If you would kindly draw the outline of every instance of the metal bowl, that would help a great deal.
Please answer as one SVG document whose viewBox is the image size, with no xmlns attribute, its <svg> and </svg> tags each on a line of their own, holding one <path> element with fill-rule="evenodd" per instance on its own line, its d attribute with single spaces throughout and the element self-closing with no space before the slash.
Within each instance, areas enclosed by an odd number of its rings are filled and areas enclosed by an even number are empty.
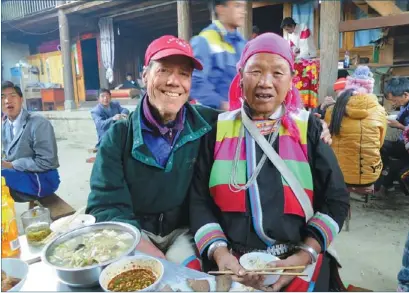
<svg viewBox="0 0 409 293">
<path fill-rule="evenodd" d="M 44 263 L 56 270 L 57 275 L 61 282 L 73 287 L 92 287 L 98 285 L 99 281 L 99 277 L 103 269 L 110 264 L 120 259 L 125 256 L 130 256 L 134 255 L 136 246 L 138 245 L 141 237 L 140 231 L 133 226 L 125 223 L 115 222 L 100 222 L 74 230 L 68 232 L 59 236 L 46 245 L 42 251 L 41 258 Z M 54 247 L 77 236 L 101 229 L 109 229 L 122 231 L 130 233 L 133 237 L 134 240 L 132 246 L 125 252 L 121 256 L 108 261 L 90 266 L 78 268 L 70 268 L 60 267 L 50 263 L 47 258 Z"/>
</svg>

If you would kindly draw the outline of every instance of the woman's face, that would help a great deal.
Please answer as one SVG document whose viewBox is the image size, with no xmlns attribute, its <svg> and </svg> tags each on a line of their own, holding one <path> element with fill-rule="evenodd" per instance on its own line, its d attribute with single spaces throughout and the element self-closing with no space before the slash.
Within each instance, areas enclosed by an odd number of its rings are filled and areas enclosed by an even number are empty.
<svg viewBox="0 0 409 293">
<path fill-rule="evenodd" d="M 273 114 L 283 102 L 291 89 L 292 83 L 292 73 L 289 63 L 279 55 L 267 53 L 258 53 L 249 58 L 241 74 L 242 80 L 242 86 L 245 98 L 248 104 L 253 111 L 253 118 L 267 118 Z"/>
</svg>

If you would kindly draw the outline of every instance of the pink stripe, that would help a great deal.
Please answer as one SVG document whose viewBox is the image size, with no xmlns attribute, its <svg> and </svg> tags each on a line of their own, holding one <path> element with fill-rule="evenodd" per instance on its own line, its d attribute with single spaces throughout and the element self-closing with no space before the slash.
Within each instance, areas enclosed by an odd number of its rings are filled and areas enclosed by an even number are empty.
<svg viewBox="0 0 409 293">
<path fill-rule="evenodd" d="M 334 237 L 331 230 L 324 221 L 321 220 L 317 218 L 313 218 L 312 217 L 311 222 L 316 223 L 316 224 L 324 229 L 329 239 L 327 239 L 327 244 L 326 242 L 327 247 L 329 246 L 332 241 Z"/>
<path fill-rule="evenodd" d="M 280 152 L 280 157 L 284 160 L 294 160 L 300 162 L 306 162 L 307 160 L 304 152 L 304 146 L 306 145 L 301 145 L 301 148 L 296 146 L 294 143 L 293 139 L 289 136 L 280 136 L 279 144 Z"/>
<path fill-rule="evenodd" d="M 233 160 L 236 152 L 236 148 L 238 143 L 238 139 L 237 137 L 235 138 L 225 138 L 220 142 L 216 141 L 215 152 L 215 159 L 222 160 Z M 243 138 L 240 155 L 240 160 L 244 160 L 246 159 L 245 150 L 245 143 Z"/>
<path fill-rule="evenodd" d="M 206 234 L 201 238 L 197 244 L 198 248 L 200 248 L 199 250 L 211 239 L 216 237 L 225 238 L 225 236 L 223 232 L 219 230 L 215 230 L 211 232 Z"/>
</svg>

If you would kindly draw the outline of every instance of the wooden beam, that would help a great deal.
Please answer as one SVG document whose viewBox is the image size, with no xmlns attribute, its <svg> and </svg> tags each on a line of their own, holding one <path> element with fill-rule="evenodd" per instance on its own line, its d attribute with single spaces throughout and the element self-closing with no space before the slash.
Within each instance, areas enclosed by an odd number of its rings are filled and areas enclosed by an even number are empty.
<svg viewBox="0 0 409 293">
<path fill-rule="evenodd" d="M 409 25 L 409 12 L 406 12 L 395 15 L 376 17 L 367 18 L 356 20 L 349 20 L 340 22 L 339 27 L 339 32 L 345 32 L 363 30 L 379 28 Z"/>
<path fill-rule="evenodd" d="M 283 19 L 287 17 L 292 17 L 292 4 L 287 2 L 283 4 Z M 283 29 L 283 34 L 284 38 L 288 39 L 288 33 L 284 30 Z"/>
<path fill-rule="evenodd" d="M 322 102 L 327 95 L 333 95 L 333 85 L 337 79 L 338 71 L 339 45 L 339 36 L 338 29 L 340 18 L 341 5 L 339 1 L 322 1 L 320 9 L 321 24 L 320 28 L 321 42 L 321 47 L 320 45 L 321 52 L 325 52 L 325 54 L 321 54 L 320 59 L 320 70 L 319 77 L 320 75 L 319 86 L 319 101 Z"/>
<path fill-rule="evenodd" d="M 80 12 L 89 9 L 94 8 L 98 6 L 102 6 L 110 3 L 114 3 L 117 1 L 111 0 L 107 0 L 103 1 L 89 1 L 85 2 L 77 3 L 77 5 L 68 8 L 64 8 L 63 6 L 58 7 L 61 9 L 59 10 L 63 10 L 65 14 L 69 14 L 75 12 Z"/>
<path fill-rule="evenodd" d="M 141 17 L 145 17 L 149 15 L 155 14 L 159 14 L 161 17 L 163 13 L 164 14 L 167 15 L 167 13 L 171 13 L 175 12 L 176 14 L 176 9 L 174 5 L 165 5 L 167 6 L 162 6 L 151 9 L 144 11 L 139 11 L 132 13 L 115 17 L 115 21 L 124 21 L 133 19 Z"/>
<path fill-rule="evenodd" d="M 250 39 L 252 34 L 253 20 L 253 15 L 252 0 L 247 0 L 246 3 L 246 13 L 243 26 L 239 28 L 239 30 L 245 39 L 248 40 Z"/>
<path fill-rule="evenodd" d="M 395 3 L 395 1 L 386 0 L 382 1 L 377 0 L 379 1 L 370 0 L 372 1 L 367 0 L 366 3 L 372 8 L 376 11 L 382 16 L 387 16 L 392 15 L 399 14 L 403 12 Z"/>
<path fill-rule="evenodd" d="M 62 9 L 58 10 L 58 15 L 60 39 L 61 52 L 62 56 L 63 70 L 64 92 L 64 104 L 65 110 L 71 110 L 77 108 L 74 99 L 74 89 L 72 69 L 71 56 L 70 28 L 67 16 Z"/>
<path fill-rule="evenodd" d="M 189 0 L 178 0 L 177 3 L 178 33 L 178 37 L 183 39 L 187 41 L 189 41 L 192 36 L 192 29 L 191 8 L 191 1 Z"/>
</svg>

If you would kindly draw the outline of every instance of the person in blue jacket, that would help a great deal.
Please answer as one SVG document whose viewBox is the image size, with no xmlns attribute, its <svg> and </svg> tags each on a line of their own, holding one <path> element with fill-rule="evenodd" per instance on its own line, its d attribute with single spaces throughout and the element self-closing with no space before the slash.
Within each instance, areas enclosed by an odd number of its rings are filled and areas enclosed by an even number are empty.
<svg viewBox="0 0 409 293">
<path fill-rule="evenodd" d="M 129 114 L 129 110 L 123 107 L 116 101 L 111 101 L 111 92 L 107 89 L 100 89 L 99 94 L 98 104 L 91 111 L 91 115 L 93 120 L 95 124 L 98 137 L 98 142 L 95 148 L 99 148 L 100 143 L 103 136 L 112 124 L 117 121 L 127 118 Z"/>
<path fill-rule="evenodd" d="M 191 96 L 201 104 L 216 109 L 228 110 L 228 93 L 230 85 L 237 72 L 236 69 L 236 64 L 239 60 L 246 41 L 237 29 L 243 25 L 246 12 L 246 1 L 221 1 L 215 0 L 211 2 L 211 9 L 215 12 L 216 18 L 212 23 L 191 40 L 191 44 L 194 52 L 195 57 L 201 61 L 203 65 L 203 71 L 194 70 L 192 80 Z"/>
</svg>

